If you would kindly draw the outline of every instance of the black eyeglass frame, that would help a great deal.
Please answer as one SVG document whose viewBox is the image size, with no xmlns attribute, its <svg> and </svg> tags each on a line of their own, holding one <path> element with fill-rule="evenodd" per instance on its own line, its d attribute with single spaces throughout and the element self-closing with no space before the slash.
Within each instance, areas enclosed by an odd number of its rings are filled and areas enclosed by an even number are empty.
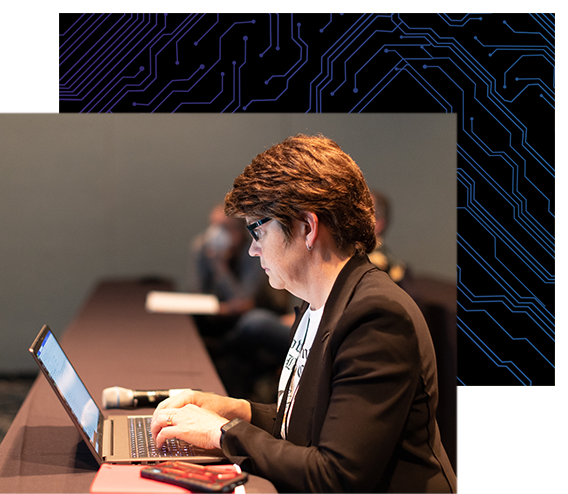
<svg viewBox="0 0 568 494">
<path fill-rule="evenodd" d="M 269 217 L 266 217 L 256 222 L 246 225 L 246 227 L 251 235 L 256 242 L 260 239 L 255 231 L 256 227 L 257 228 L 271 220 L 273 219 Z"/>
</svg>

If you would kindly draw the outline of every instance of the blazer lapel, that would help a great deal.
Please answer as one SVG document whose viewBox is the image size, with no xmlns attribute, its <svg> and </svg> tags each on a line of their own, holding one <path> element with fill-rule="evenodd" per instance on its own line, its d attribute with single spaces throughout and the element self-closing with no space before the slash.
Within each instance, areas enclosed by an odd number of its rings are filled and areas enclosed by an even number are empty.
<svg viewBox="0 0 568 494">
<path fill-rule="evenodd" d="M 355 256 L 348 262 L 339 275 L 326 302 L 323 316 L 311 349 L 310 354 L 301 378 L 295 402 L 290 419 L 290 425 L 288 431 L 288 439 L 298 445 L 308 446 L 311 442 L 314 413 L 316 406 L 323 406 L 327 407 L 327 403 L 318 403 L 318 397 L 328 396 L 331 390 L 329 380 L 323 373 L 322 364 L 329 356 L 328 351 L 333 331 L 350 300 L 359 281 L 367 272 L 378 269 L 369 262 L 367 256 Z M 276 423 L 281 424 L 281 420 Z"/>
</svg>

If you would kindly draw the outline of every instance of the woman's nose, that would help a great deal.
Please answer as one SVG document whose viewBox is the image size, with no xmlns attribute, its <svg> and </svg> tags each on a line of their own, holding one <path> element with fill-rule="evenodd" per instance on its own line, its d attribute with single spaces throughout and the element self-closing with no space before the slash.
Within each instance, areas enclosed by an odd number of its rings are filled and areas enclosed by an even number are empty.
<svg viewBox="0 0 568 494">
<path fill-rule="evenodd" d="M 257 241 L 253 239 L 252 241 L 248 252 L 251 257 L 259 257 L 260 255 L 260 248 Z"/>
</svg>

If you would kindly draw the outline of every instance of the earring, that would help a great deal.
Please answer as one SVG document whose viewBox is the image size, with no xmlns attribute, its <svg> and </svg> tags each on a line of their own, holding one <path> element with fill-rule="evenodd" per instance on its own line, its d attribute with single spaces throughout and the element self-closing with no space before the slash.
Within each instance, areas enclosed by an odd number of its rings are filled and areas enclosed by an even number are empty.
<svg viewBox="0 0 568 494">
<path fill-rule="evenodd" d="M 306 243 L 306 248 L 307 246 L 308 251 L 311 251 L 313 247 L 314 246 L 311 246 Z"/>
</svg>

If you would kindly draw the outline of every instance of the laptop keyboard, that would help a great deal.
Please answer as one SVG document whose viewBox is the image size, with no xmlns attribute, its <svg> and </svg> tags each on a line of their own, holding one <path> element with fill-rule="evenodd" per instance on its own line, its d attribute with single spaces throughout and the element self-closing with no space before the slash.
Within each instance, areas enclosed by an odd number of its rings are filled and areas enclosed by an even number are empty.
<svg viewBox="0 0 568 494">
<path fill-rule="evenodd" d="M 153 437 L 150 432 L 151 417 L 129 417 L 130 438 L 131 448 L 131 458 L 158 457 L 181 457 L 194 456 L 193 447 L 186 442 L 175 438 L 167 440 L 165 444 L 160 449 L 156 448 Z"/>
</svg>

